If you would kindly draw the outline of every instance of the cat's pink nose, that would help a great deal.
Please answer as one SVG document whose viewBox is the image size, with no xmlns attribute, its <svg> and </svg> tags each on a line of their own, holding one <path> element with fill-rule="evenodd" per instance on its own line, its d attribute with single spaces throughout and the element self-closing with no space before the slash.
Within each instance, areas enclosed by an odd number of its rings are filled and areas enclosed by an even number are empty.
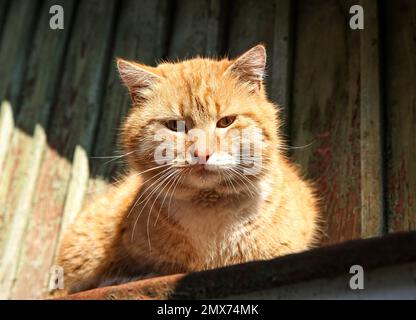
<svg viewBox="0 0 416 320">
<path fill-rule="evenodd" d="M 194 157 L 198 157 L 200 161 L 206 163 L 211 155 L 212 155 L 209 150 L 205 149 L 206 150 L 201 150 L 197 148 L 195 148 L 194 153 Z"/>
</svg>

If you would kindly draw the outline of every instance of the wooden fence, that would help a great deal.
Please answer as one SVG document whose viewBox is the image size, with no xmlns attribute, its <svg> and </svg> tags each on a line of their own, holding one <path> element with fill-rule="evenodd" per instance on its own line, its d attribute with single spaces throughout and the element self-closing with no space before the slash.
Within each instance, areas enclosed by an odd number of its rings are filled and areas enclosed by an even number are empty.
<svg viewBox="0 0 416 320">
<path fill-rule="evenodd" d="M 114 57 L 119 56 L 154 65 L 158 60 L 190 57 L 196 55 L 235 56 L 259 42 L 266 43 L 269 57 L 267 84 L 270 98 L 283 106 L 291 154 L 317 186 L 322 199 L 325 224 L 324 245 L 354 238 L 369 237 L 416 228 L 416 32 L 416 3 L 412 0 L 381 1 L 371 0 L 342 1 L 330 0 L 244 0 L 226 1 L 164 0 L 82 1 L 60 0 L 0 0 L 0 298 L 38 298 L 46 292 L 50 268 L 62 233 L 89 195 L 103 190 L 120 169 L 120 163 L 95 158 L 115 155 L 117 127 L 129 108 L 129 98 L 120 82 L 114 66 Z M 365 30 L 352 30 L 349 26 L 349 7 L 361 3 L 365 14 Z M 57 3 L 64 7 L 65 26 L 63 30 L 51 30 L 49 8 Z"/>
</svg>

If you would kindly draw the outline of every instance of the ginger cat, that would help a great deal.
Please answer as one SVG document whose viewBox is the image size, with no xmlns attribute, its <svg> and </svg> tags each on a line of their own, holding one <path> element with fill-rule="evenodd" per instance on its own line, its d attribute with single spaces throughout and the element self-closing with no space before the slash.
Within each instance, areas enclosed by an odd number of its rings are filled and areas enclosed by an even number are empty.
<svg viewBox="0 0 416 320">
<path fill-rule="evenodd" d="M 280 125 L 276 107 L 267 99 L 263 83 L 266 61 L 266 51 L 262 45 L 258 45 L 234 60 L 215 60 L 199 58 L 176 63 L 163 63 L 154 68 L 119 59 L 117 65 L 122 80 L 129 90 L 134 104 L 122 128 L 121 142 L 130 170 L 123 179 L 81 212 L 64 237 L 56 263 L 63 267 L 66 291 L 70 293 L 96 287 L 106 283 L 119 283 L 123 279 L 151 274 L 170 274 L 210 269 L 254 260 L 267 259 L 305 250 L 313 244 L 317 234 L 318 211 L 313 191 L 283 154 L 284 144 L 278 133 Z M 259 147 L 256 155 L 251 149 L 241 155 L 242 143 L 250 138 L 258 138 L 250 146 Z M 217 147 L 226 140 L 229 144 L 240 141 L 230 149 Z M 164 135 L 165 150 L 160 152 L 162 140 L 154 138 L 160 134 Z M 238 141 L 238 131 L 252 132 Z M 202 138 L 190 134 L 196 130 L 206 136 Z M 257 163 L 257 171 L 250 165 L 247 159 Z M 179 152 L 181 140 L 187 151 Z"/>
</svg>

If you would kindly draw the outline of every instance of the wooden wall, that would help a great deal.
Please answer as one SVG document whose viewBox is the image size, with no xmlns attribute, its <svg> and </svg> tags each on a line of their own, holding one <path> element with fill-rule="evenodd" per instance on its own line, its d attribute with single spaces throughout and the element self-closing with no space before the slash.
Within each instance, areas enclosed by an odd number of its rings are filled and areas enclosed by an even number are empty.
<svg viewBox="0 0 416 320">
<path fill-rule="evenodd" d="M 72 0 L 0 0 L 0 298 L 37 298 L 46 292 L 50 268 L 62 233 L 89 195 L 103 190 L 122 168 L 121 161 L 108 162 L 107 156 L 115 156 L 117 128 L 129 108 L 129 98 L 120 82 L 114 66 L 114 57 L 119 56 L 153 64 L 162 59 L 175 59 L 197 55 L 236 56 L 259 42 L 266 43 L 269 57 L 267 83 L 270 98 L 283 106 L 284 129 L 291 146 L 289 152 L 302 168 L 306 176 L 315 181 L 320 196 L 325 220 L 323 244 L 405 230 L 416 229 L 416 154 L 412 145 L 416 140 L 416 3 L 411 0 L 359 0 L 365 11 L 365 29 L 360 31 L 349 29 L 349 8 L 358 1 L 294 0 L 239 0 L 231 1 L 209 0 L 126 0 L 120 1 Z M 59 3 L 65 8 L 65 30 L 49 29 L 49 7 Z"/>
</svg>

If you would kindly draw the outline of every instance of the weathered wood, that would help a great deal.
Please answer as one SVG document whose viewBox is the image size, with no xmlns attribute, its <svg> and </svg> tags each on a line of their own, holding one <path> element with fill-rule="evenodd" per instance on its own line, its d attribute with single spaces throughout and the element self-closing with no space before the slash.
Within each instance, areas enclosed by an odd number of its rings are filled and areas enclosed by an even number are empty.
<svg viewBox="0 0 416 320">
<path fill-rule="evenodd" d="M 105 89 L 105 96 L 103 100 L 97 135 L 91 159 L 91 179 L 88 185 L 88 194 L 93 196 L 104 190 L 107 183 L 118 174 L 123 158 L 118 161 L 108 157 L 117 156 L 117 137 L 120 123 L 126 115 L 131 104 L 128 92 L 121 83 L 115 63 L 115 57 L 122 57 L 128 59 L 135 59 L 147 64 L 154 64 L 156 60 L 162 58 L 166 47 L 167 26 L 169 3 L 165 0 L 148 0 L 139 2 L 132 0 L 122 2 L 116 32 L 114 49 L 111 54 L 111 66 Z M 73 167 L 73 171 L 79 174 L 72 174 L 71 183 L 66 201 L 61 231 L 61 237 L 72 220 L 82 206 L 85 194 L 85 180 L 88 180 L 88 167 L 85 163 L 83 168 Z M 81 150 L 77 150 L 76 155 L 80 156 Z"/>
<path fill-rule="evenodd" d="M 0 145 L 0 170 L 1 170 L 6 159 L 10 141 L 14 127 L 14 117 L 12 107 L 9 101 L 5 100 L 1 102 L 0 109 L 0 141 L 3 141 Z M 3 206 L 0 212 L 0 217 L 7 217 L 7 207 Z M 0 229 L 1 231 L 2 226 L 2 219 L 0 222 Z M 1 244 L 1 238 L 2 234 L 0 231 L 0 244 Z"/>
<path fill-rule="evenodd" d="M 272 60 L 273 65 L 270 78 L 270 85 L 269 94 L 270 98 L 282 108 L 281 119 L 284 125 L 284 132 L 287 138 L 290 138 L 290 103 L 292 78 L 291 77 L 292 66 L 293 46 L 292 28 L 293 22 L 293 6 L 294 2 L 290 0 L 276 0 L 275 5 L 274 32 L 272 52 L 272 56 L 268 59 Z"/>
<path fill-rule="evenodd" d="M 360 123 L 361 133 L 360 137 L 361 145 L 361 227 L 361 237 L 365 238 L 381 235 L 384 231 L 385 220 L 384 216 L 383 195 L 383 169 L 381 129 L 382 119 L 381 113 L 380 70 L 379 25 L 378 4 L 378 0 L 360 0 L 365 13 L 365 29 L 360 31 L 360 75 L 360 88 L 361 92 L 360 97 Z"/>
<path fill-rule="evenodd" d="M 387 140 L 388 154 L 388 168 L 387 172 L 388 186 L 388 232 L 395 232 L 416 229 L 416 154 L 414 145 L 416 140 L 416 22 L 416 7 L 414 1 L 408 0 L 399 0 L 397 1 L 386 1 L 384 6 L 386 39 L 386 67 L 385 86 L 387 92 L 386 103 L 386 117 L 388 129 Z"/>
<path fill-rule="evenodd" d="M 257 1 L 253 0 L 238 0 L 232 2 L 230 28 L 228 38 L 228 49 L 231 57 L 235 57 L 243 53 L 252 47 L 260 43 L 266 44 L 267 53 L 268 57 L 273 57 L 273 43 L 275 24 L 274 19 L 276 10 L 275 1 L 271 0 L 262 1 L 261 4 Z M 268 58 L 268 77 L 266 79 L 267 86 L 270 87 L 271 72 L 274 70 L 272 59 Z"/>
<path fill-rule="evenodd" d="M 306 146 L 294 150 L 294 157 L 310 179 L 314 180 L 321 202 L 326 236 L 322 239 L 324 243 L 333 243 L 359 237 L 361 233 L 361 187 L 360 152 L 361 148 L 360 109 L 360 31 L 351 30 L 348 21 L 349 9 L 354 3 L 350 1 L 341 2 L 318 0 L 303 1 L 297 6 L 296 43 L 293 80 L 294 80 L 292 124 L 292 143 L 296 146 Z"/>
<path fill-rule="evenodd" d="M 0 242 L 2 257 L 0 267 L 0 275 L 4 276 L 1 285 L 1 292 L 8 295 L 17 265 L 20 246 L 29 217 L 30 207 L 36 180 L 43 153 L 46 147 L 46 137 L 45 130 L 51 107 L 61 75 L 60 70 L 63 60 L 65 47 L 70 29 L 72 15 L 74 8 L 74 2 L 69 0 L 49 1 L 45 2 L 42 7 L 39 26 L 31 46 L 32 53 L 29 59 L 27 73 L 23 82 L 23 98 L 18 116 L 16 120 L 16 127 L 11 137 L 11 141 L 3 173 L 0 177 L 0 202 L 6 213 L 7 219 L 1 227 L 2 234 L 7 236 L 5 243 Z M 59 31 L 49 29 L 49 7 L 57 3 L 64 7 L 66 15 L 66 29 Z"/>
<path fill-rule="evenodd" d="M 21 257 L 17 277 L 13 291 L 13 298 L 39 297 L 43 294 L 49 275 L 49 269 L 51 265 L 60 228 L 60 224 L 68 187 L 71 176 L 71 161 L 74 155 L 75 148 L 82 148 L 88 153 L 92 146 L 93 136 L 97 122 L 108 61 L 110 43 L 114 17 L 116 12 L 114 0 L 104 2 L 96 0 L 80 2 L 68 51 L 58 97 L 54 104 L 52 119 L 48 129 L 48 138 L 49 148 L 46 150 L 35 189 L 35 193 L 30 220 L 26 231 L 24 244 L 21 250 Z M 78 161 L 89 161 L 84 157 L 74 159 Z"/>
<path fill-rule="evenodd" d="M 93 177 L 102 180 L 110 180 L 120 169 L 122 158 L 118 161 L 105 157 L 119 156 L 117 141 L 120 123 L 126 115 L 131 104 L 130 97 L 126 88 L 122 84 L 115 63 L 115 57 L 136 60 L 149 65 L 154 65 L 164 56 L 166 49 L 169 2 L 165 0 L 147 0 L 139 3 L 133 0 L 128 0 L 122 4 L 112 57 L 113 61 L 107 81 L 100 124 L 92 156 L 104 158 L 92 160 L 93 167 L 92 171 Z"/>
<path fill-rule="evenodd" d="M 225 2 L 218 0 L 206 0 L 202 1 L 184 0 L 177 2 L 177 6 L 173 23 L 173 28 L 172 37 L 170 41 L 169 55 L 171 59 L 178 58 L 189 58 L 197 55 L 212 56 L 217 56 L 222 52 L 223 25 L 224 21 L 221 19 Z"/>
<path fill-rule="evenodd" d="M 18 105 L 27 57 L 30 41 L 36 20 L 36 14 L 39 3 L 38 1 L 15 0 L 10 2 L 1 36 L 0 41 L 0 103 L 5 100 L 9 101 L 13 114 L 13 118 L 15 118 L 18 110 Z M 2 150 L 7 150 L 10 140 L 2 140 Z M 4 164 L 4 159 L 0 158 L 0 173 L 2 170 L 2 164 Z M 0 128 L 0 132 L 9 128 Z M 1 133 L 3 138 L 7 133 Z"/>
<path fill-rule="evenodd" d="M 28 49 L 32 42 L 30 38 L 33 33 L 33 23 L 36 17 L 36 7 L 32 3 L 16 1 L 11 5 L 4 30 L 0 52 L 0 83 L 2 99 L 5 99 L 1 105 L 0 128 L 0 173 L 0 204 L 1 208 L 0 221 L 0 298 L 8 297 L 17 263 L 18 249 L 26 219 L 13 219 L 14 207 L 9 201 L 9 190 L 6 181 L 13 173 L 8 164 L 21 160 L 19 155 L 13 159 L 9 157 L 15 145 L 13 139 L 19 123 L 16 119 L 18 109 L 22 109 L 18 104 L 24 90 L 22 84 L 25 72 L 24 67 L 28 59 Z M 22 143 L 21 148 L 28 147 Z M 3 244 L 7 238 L 7 244 Z"/>
<path fill-rule="evenodd" d="M 10 102 L 15 113 L 17 109 L 17 104 L 20 93 L 28 51 L 36 22 L 36 15 L 40 1 L 33 1 L 17 0 L 11 2 L 3 30 L 3 36 L 1 40 L 0 47 L 0 101 L 7 98 Z"/>
<path fill-rule="evenodd" d="M 0 0 L 0 44 L 1 42 L 2 32 L 4 23 L 10 2 L 9 0 Z"/>
<path fill-rule="evenodd" d="M 28 207 L 32 198 L 33 186 L 37 176 L 36 168 L 40 167 L 33 156 L 45 149 L 45 130 L 51 107 L 61 75 L 60 68 L 62 64 L 69 31 L 71 26 L 74 4 L 71 0 L 50 1 L 45 2 L 42 8 L 39 27 L 31 45 L 31 53 L 26 74 L 23 83 L 23 95 L 20 110 L 16 120 L 16 127 L 12 135 L 6 162 L 0 180 L 0 201 L 8 223 L 0 224 L 1 235 L 5 235 L 7 231 L 7 225 L 13 225 L 17 219 L 21 223 L 27 220 L 28 211 L 17 208 Z M 57 3 L 64 7 L 66 15 L 66 29 L 59 31 L 51 30 L 48 23 L 49 15 L 49 7 Z M 16 234 L 10 234 L 8 239 L 15 241 L 20 237 Z M 13 248 L 9 248 L 14 252 L 13 256 L 17 256 L 18 251 Z M 2 241 L 0 241 L 0 248 L 2 248 Z M 0 250 L 4 254 L 4 250 Z"/>
</svg>

